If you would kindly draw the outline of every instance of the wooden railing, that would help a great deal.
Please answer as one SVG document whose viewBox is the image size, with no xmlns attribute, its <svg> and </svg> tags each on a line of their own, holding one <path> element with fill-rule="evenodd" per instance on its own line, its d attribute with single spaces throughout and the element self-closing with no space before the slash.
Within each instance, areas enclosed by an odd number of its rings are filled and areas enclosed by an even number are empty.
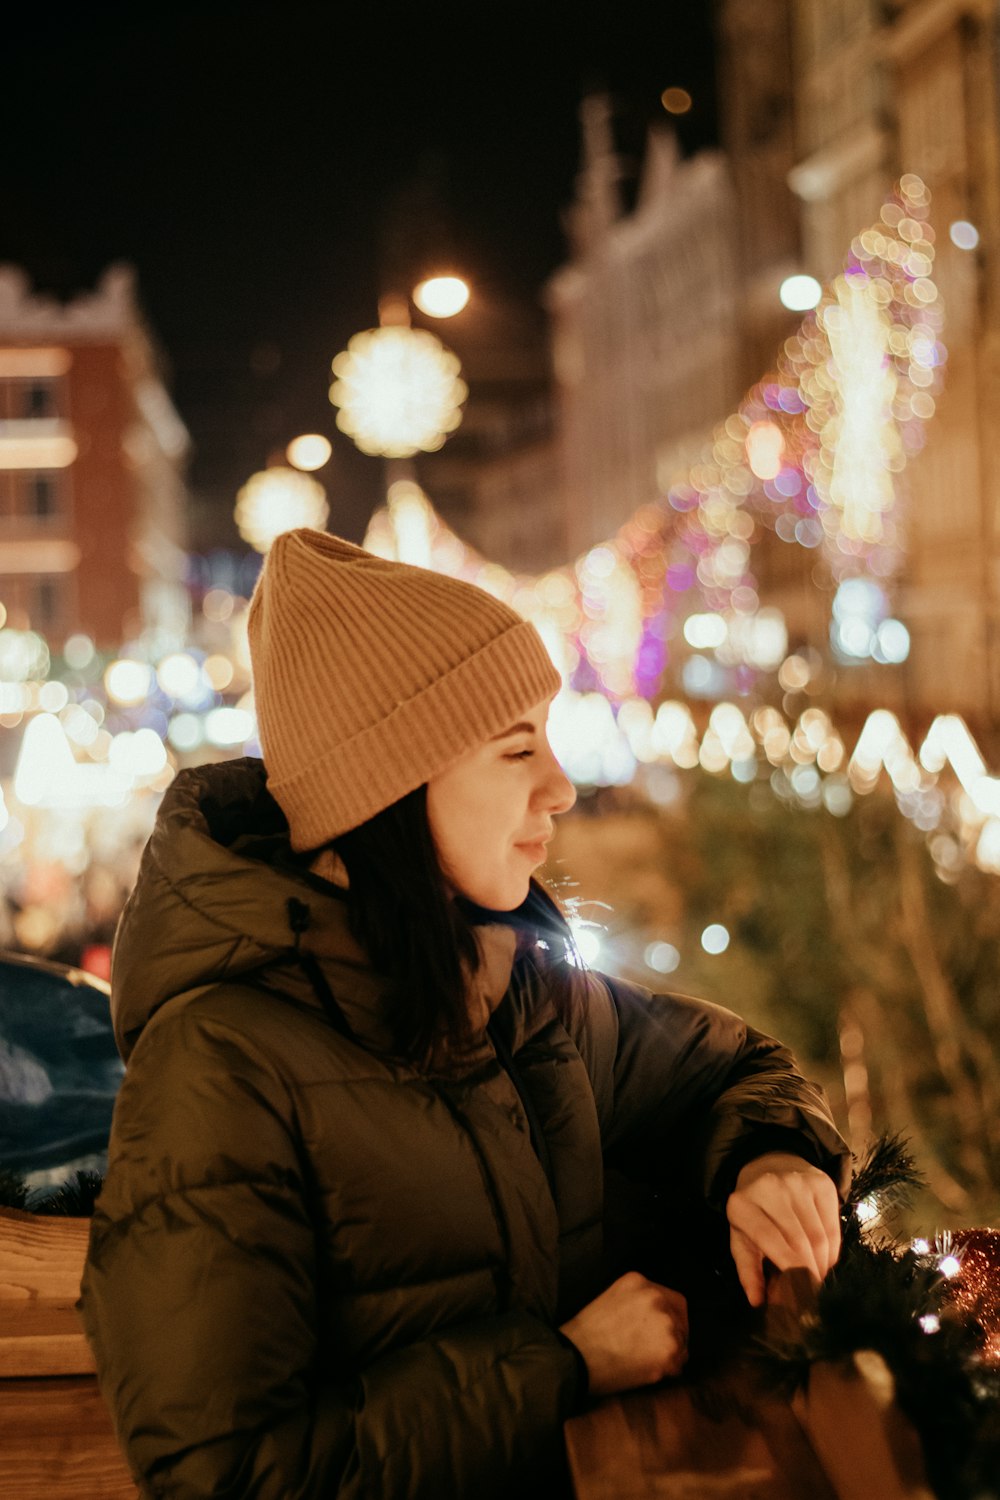
<svg viewBox="0 0 1000 1500">
<path fill-rule="evenodd" d="M 120 1452 L 109 1415 L 97 1388 L 93 1360 L 75 1309 L 86 1250 L 89 1220 L 40 1216 L 0 1208 L 0 1495 L 6 1500 L 134 1500 L 139 1493 Z"/>
<path fill-rule="evenodd" d="M 739 1352 L 709 1378 L 677 1381 L 603 1400 L 566 1424 L 567 1447 L 576 1500 L 803 1500 L 935 1500 L 925 1476 L 919 1439 L 895 1404 L 892 1377 L 878 1353 L 861 1350 L 850 1363 L 813 1365 L 807 1389 L 788 1403 L 769 1391 L 753 1359 Z M 777 1279 L 768 1312 L 769 1334 L 788 1335 L 812 1296 L 805 1273 L 791 1272 Z"/>
<path fill-rule="evenodd" d="M 768 1393 L 751 1360 L 737 1357 L 710 1379 L 674 1382 L 604 1400 L 566 1424 L 567 1447 L 577 1500 L 786 1500 L 934 1500 L 925 1480 L 918 1439 L 894 1404 L 891 1377 L 877 1355 L 863 1351 L 849 1367 L 814 1366 L 807 1391 L 789 1404 Z M 5 1500 L 134 1500 L 139 1493 L 118 1448 L 107 1410 L 98 1392 L 92 1358 L 75 1310 L 88 1237 L 88 1220 L 37 1216 L 0 1208 L 0 1496 Z M 782 1278 L 768 1315 L 776 1332 L 810 1294 L 797 1272 Z"/>
</svg>

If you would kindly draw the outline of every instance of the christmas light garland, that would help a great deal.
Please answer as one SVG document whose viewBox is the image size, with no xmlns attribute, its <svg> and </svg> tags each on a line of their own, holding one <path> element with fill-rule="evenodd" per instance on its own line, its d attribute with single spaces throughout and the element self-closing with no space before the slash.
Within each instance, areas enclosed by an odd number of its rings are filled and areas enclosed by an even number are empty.
<svg viewBox="0 0 1000 1500">
<path fill-rule="evenodd" d="M 907 1147 L 899 1137 L 882 1137 L 875 1143 L 856 1172 L 842 1215 L 843 1243 L 840 1259 L 818 1290 L 815 1311 L 801 1315 L 795 1336 L 761 1341 L 760 1364 L 773 1383 L 788 1393 L 807 1384 L 813 1363 L 845 1361 L 858 1350 L 873 1350 L 881 1355 L 893 1376 L 897 1403 L 920 1437 L 929 1479 L 939 1500 L 989 1500 L 997 1495 L 1000 1454 L 1000 1230 L 965 1230 L 935 1241 L 918 1240 L 905 1247 L 878 1233 L 875 1226 L 893 1209 L 905 1203 L 920 1180 Z"/>
</svg>

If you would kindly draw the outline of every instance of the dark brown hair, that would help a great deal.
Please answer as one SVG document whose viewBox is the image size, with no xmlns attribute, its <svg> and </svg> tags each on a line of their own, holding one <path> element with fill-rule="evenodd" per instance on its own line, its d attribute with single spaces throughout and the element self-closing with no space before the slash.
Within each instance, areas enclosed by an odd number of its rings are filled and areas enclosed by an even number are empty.
<svg viewBox="0 0 1000 1500">
<path fill-rule="evenodd" d="M 343 862 L 349 876 L 348 905 L 350 929 L 377 970 L 389 980 L 389 1021 L 395 1050 L 410 1061 L 423 1061 L 442 1037 L 458 1052 L 470 1041 L 470 1022 L 466 997 L 467 977 L 478 969 L 480 958 L 474 926 L 500 921 L 524 933 L 537 949 L 536 960 L 550 979 L 549 989 L 558 1011 L 564 1014 L 572 1003 L 574 966 L 578 961 L 569 925 L 553 898 L 533 879 L 526 901 L 513 912 L 493 912 L 453 896 L 442 873 L 427 814 L 426 783 L 331 843 Z"/>
</svg>

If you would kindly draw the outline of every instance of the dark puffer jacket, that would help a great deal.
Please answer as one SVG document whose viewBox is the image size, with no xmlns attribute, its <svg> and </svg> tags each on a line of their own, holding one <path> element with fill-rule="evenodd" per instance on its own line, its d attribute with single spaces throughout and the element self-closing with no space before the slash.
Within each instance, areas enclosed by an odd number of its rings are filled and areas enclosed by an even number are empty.
<svg viewBox="0 0 1000 1500">
<path fill-rule="evenodd" d="M 845 1153 L 818 1090 L 799 1077 L 787 1052 L 718 1007 L 589 976 L 587 1002 L 569 1028 L 558 1019 L 537 966 L 507 925 L 484 928 L 481 985 L 494 1019 L 459 1076 L 426 1076 L 386 1056 L 379 981 L 348 932 L 343 893 L 284 862 L 260 763 L 247 760 L 180 774 L 167 795 L 116 941 L 113 990 L 116 1032 L 128 1066 L 115 1113 L 108 1178 L 94 1219 L 81 1306 L 103 1389 L 133 1469 L 150 1495 L 300 1500 L 338 1497 L 491 1497 L 523 1492 L 561 1458 L 561 1425 L 577 1399 L 577 1359 L 554 1329 L 600 1289 L 602 1156 L 635 1143 L 687 1158 L 707 1197 L 723 1196 L 733 1162 L 772 1142 L 775 1126 L 838 1177 Z M 310 918 L 300 942 L 339 1002 L 350 1036 L 333 1027 L 295 950 L 288 903 Z M 544 1139 L 533 1144 L 522 1095 Z"/>
</svg>

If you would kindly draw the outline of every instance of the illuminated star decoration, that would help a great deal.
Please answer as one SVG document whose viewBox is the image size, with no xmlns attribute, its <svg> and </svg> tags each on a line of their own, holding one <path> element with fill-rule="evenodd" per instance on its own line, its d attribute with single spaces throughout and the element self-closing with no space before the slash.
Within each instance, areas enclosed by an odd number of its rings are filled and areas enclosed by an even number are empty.
<svg viewBox="0 0 1000 1500">
<path fill-rule="evenodd" d="M 330 401 L 339 408 L 336 425 L 352 438 L 362 453 L 403 459 L 421 451 L 437 451 L 462 420 L 462 405 L 468 393 L 457 358 L 429 331 L 390 324 L 357 334 L 333 361 L 334 382 L 330 389 Z"/>
</svg>

